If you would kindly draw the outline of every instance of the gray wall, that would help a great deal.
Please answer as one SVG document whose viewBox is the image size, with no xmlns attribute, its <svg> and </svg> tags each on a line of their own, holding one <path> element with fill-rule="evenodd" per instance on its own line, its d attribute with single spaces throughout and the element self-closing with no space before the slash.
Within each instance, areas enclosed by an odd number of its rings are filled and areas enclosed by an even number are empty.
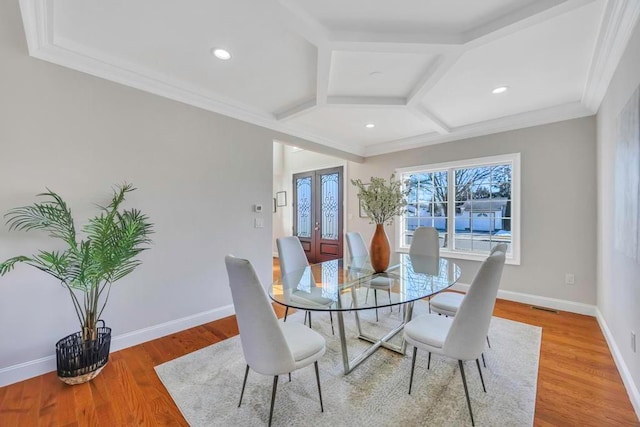
<svg viewBox="0 0 640 427">
<path fill-rule="evenodd" d="M 595 175 L 596 155 L 596 124 L 594 116 L 546 125 L 431 146 L 368 158 L 363 164 L 350 163 L 350 177 L 367 180 L 372 176 L 388 177 L 397 168 L 519 152 L 521 156 L 521 266 L 506 265 L 500 289 L 594 305 L 596 301 L 596 179 Z M 357 192 L 351 191 L 349 195 L 349 212 L 353 215 L 348 225 L 349 231 L 360 231 L 368 239 L 374 230 L 367 220 L 358 218 Z M 479 267 L 479 262 L 459 260 L 464 272 L 460 282 L 469 284 Z M 575 273 L 575 285 L 565 285 L 565 273 Z M 393 245 L 395 240 L 395 227 L 386 227 Z"/>
<path fill-rule="evenodd" d="M 620 202 L 614 199 L 615 150 L 618 115 L 640 83 L 640 25 L 636 25 L 635 30 L 612 80 L 597 115 L 598 131 L 598 285 L 598 307 L 608 327 L 635 384 L 635 396 L 636 412 L 640 414 L 640 315 L 640 264 L 614 248 L 614 205 Z M 637 353 L 632 353 L 630 343 L 631 330 L 637 334 Z M 629 194 L 624 197 L 638 197 L 638 195 Z"/>
<path fill-rule="evenodd" d="M 143 255 L 144 263 L 137 271 L 114 286 L 109 307 L 103 317 L 118 335 L 225 306 L 231 303 L 223 257 L 229 252 L 253 261 L 262 280 L 269 284 L 271 275 L 272 132 L 267 130 L 28 57 L 17 1 L 1 1 L 0 6 L 0 212 L 35 201 L 34 195 L 48 187 L 65 196 L 79 222 L 96 213 L 93 203 L 104 203 L 110 194 L 111 185 L 125 181 L 133 182 L 139 189 L 129 197 L 128 206 L 144 210 L 156 225 L 153 248 Z M 11 274 L 0 278 L 0 369 L 52 354 L 55 342 L 60 338 L 79 329 L 68 294 L 55 280 L 26 266 L 20 266 Z M 5 226 L 0 226 L 0 259 L 23 253 L 31 255 L 36 249 L 51 247 L 52 240 L 37 233 L 8 232 Z M 266 208 L 264 229 L 254 229 L 252 206 L 261 202 Z"/>
</svg>

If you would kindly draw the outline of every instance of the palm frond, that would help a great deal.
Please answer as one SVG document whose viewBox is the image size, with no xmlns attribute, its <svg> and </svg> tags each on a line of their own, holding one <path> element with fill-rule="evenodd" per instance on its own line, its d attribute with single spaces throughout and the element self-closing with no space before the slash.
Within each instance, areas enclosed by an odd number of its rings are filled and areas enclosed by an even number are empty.
<svg viewBox="0 0 640 427">
<path fill-rule="evenodd" d="M 62 239 L 71 246 L 75 245 L 76 234 L 71 212 L 64 201 L 54 192 L 49 190 L 36 196 L 43 197 L 48 197 L 52 200 L 47 200 L 41 203 L 34 203 L 34 205 L 15 208 L 9 211 L 5 216 L 10 230 L 17 230 L 28 231 L 34 229 L 40 229 L 48 232 L 51 237 Z"/>
<path fill-rule="evenodd" d="M 0 276 L 4 275 L 15 268 L 15 264 L 23 262 L 26 262 L 33 261 L 33 259 L 25 256 L 17 256 L 12 258 L 11 258 L 2 263 L 0 263 Z"/>
</svg>

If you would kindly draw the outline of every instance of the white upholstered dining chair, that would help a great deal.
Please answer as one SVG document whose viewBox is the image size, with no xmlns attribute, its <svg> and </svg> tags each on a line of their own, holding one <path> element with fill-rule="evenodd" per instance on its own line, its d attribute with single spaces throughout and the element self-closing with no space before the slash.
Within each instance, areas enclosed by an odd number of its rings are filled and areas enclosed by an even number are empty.
<svg viewBox="0 0 640 427">
<path fill-rule="evenodd" d="M 309 264 L 306 255 L 298 237 L 294 236 L 282 237 L 276 240 L 279 258 L 281 279 L 284 281 L 286 275 L 289 275 L 295 272 L 304 270 Z M 330 306 L 334 301 L 331 299 L 322 296 L 322 290 L 319 288 L 312 288 L 309 293 L 305 294 L 304 298 L 307 302 L 311 302 L 320 306 Z M 305 311 L 305 323 L 308 316 L 309 322 L 309 327 L 311 327 L 311 311 Z M 332 332 L 335 336 L 332 312 L 329 312 Z M 286 322 L 288 314 L 288 306 L 285 311 L 284 321 Z M 296 297 L 293 292 L 291 297 Z"/>
<path fill-rule="evenodd" d="M 466 380 L 463 361 L 475 360 L 484 391 L 486 392 L 479 361 L 484 345 L 484 340 L 488 331 L 494 307 L 505 258 L 504 252 L 497 251 L 486 259 L 481 266 L 457 312 L 456 316 L 452 318 L 431 313 L 420 316 L 407 323 L 404 328 L 404 337 L 407 343 L 414 346 L 409 387 L 409 395 L 411 391 L 416 359 L 418 349 L 427 350 L 430 364 L 431 353 L 443 355 L 458 360 L 459 366 L 472 425 L 475 425 Z"/>
<path fill-rule="evenodd" d="M 439 250 L 440 246 L 439 241 L 439 234 L 436 228 L 423 226 L 415 229 L 412 238 L 409 249 L 409 254 L 415 256 L 422 256 L 431 257 L 435 259 L 439 259 Z M 429 298 L 429 313 L 431 313 L 431 306 L 430 304 L 431 298 Z"/>
<path fill-rule="evenodd" d="M 455 316 L 465 296 L 465 294 L 454 292 L 444 292 L 436 295 L 430 299 L 430 310 L 435 313 L 447 316 Z M 490 251 L 489 256 L 490 256 L 496 252 L 501 252 L 506 253 L 508 247 L 506 243 L 499 243 Z M 487 343 L 489 347 L 491 347 L 489 338 L 487 335 Z"/>
<path fill-rule="evenodd" d="M 314 364 L 320 402 L 321 412 L 323 407 L 318 365 L 318 360 L 325 352 L 325 339 L 318 333 L 299 323 L 283 323 L 278 321 L 264 289 L 251 264 L 248 260 L 227 256 L 225 260 L 240 336 L 243 352 L 246 362 L 246 368 L 238 408 L 241 404 L 250 367 L 259 374 L 274 376 L 269 417 L 269 425 L 271 425 L 278 380 L 278 376 Z"/>
<path fill-rule="evenodd" d="M 409 254 L 416 255 L 429 256 L 437 258 L 439 257 L 439 232 L 433 227 L 417 227 L 414 231 L 410 245 Z"/>
<path fill-rule="evenodd" d="M 365 304 L 368 299 L 369 290 L 373 288 L 374 294 L 374 299 L 376 307 L 376 321 L 378 320 L 377 297 L 377 290 L 387 291 L 390 303 L 391 301 L 391 288 L 392 280 L 385 277 L 374 277 L 369 280 L 365 280 L 362 284 L 362 286 L 367 288 L 367 291 L 365 299 Z M 367 247 L 362 236 L 359 232 L 347 232 L 346 235 L 347 244 L 349 249 L 350 256 L 354 259 L 367 257 L 369 254 Z"/>
</svg>

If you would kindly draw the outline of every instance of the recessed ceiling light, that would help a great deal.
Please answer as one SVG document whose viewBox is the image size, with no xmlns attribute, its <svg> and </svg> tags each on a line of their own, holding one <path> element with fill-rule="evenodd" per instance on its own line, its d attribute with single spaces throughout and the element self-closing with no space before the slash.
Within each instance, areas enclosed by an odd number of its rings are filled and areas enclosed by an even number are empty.
<svg viewBox="0 0 640 427">
<path fill-rule="evenodd" d="M 499 86 L 501 87 L 497 87 L 491 92 L 494 94 L 500 94 L 505 92 L 508 90 L 508 86 Z"/>
<path fill-rule="evenodd" d="M 227 50 L 219 48 L 215 48 L 211 51 L 213 55 L 219 59 L 224 60 L 229 60 L 231 57 L 231 55 Z"/>
<path fill-rule="evenodd" d="M 375 124 L 371 123 L 367 123 L 365 126 L 365 127 L 370 129 L 375 127 Z"/>
</svg>

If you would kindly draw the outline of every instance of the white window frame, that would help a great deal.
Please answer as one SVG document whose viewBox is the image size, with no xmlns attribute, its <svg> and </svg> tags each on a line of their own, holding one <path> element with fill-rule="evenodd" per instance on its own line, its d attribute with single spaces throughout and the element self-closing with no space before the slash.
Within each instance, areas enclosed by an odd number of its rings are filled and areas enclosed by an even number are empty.
<svg viewBox="0 0 640 427">
<path fill-rule="evenodd" d="M 453 176 L 453 169 L 479 167 L 510 163 L 512 167 L 511 188 L 511 231 L 512 235 L 511 250 L 507 255 L 506 264 L 520 265 L 521 232 L 520 228 L 521 222 L 520 200 L 521 194 L 520 152 L 507 154 L 442 163 L 430 164 L 396 169 L 395 174 L 400 179 L 407 173 L 439 171 L 448 170 L 448 200 L 452 207 L 455 203 L 454 184 L 455 180 Z M 445 248 L 440 248 L 440 255 L 447 258 L 482 261 L 486 258 L 487 254 L 483 254 Z M 396 229 L 396 252 L 408 252 L 409 246 L 403 244 L 404 224 L 404 216 L 395 217 Z M 455 237 L 455 209 L 448 209 L 447 232 L 449 236 L 449 245 L 453 244 Z"/>
</svg>

